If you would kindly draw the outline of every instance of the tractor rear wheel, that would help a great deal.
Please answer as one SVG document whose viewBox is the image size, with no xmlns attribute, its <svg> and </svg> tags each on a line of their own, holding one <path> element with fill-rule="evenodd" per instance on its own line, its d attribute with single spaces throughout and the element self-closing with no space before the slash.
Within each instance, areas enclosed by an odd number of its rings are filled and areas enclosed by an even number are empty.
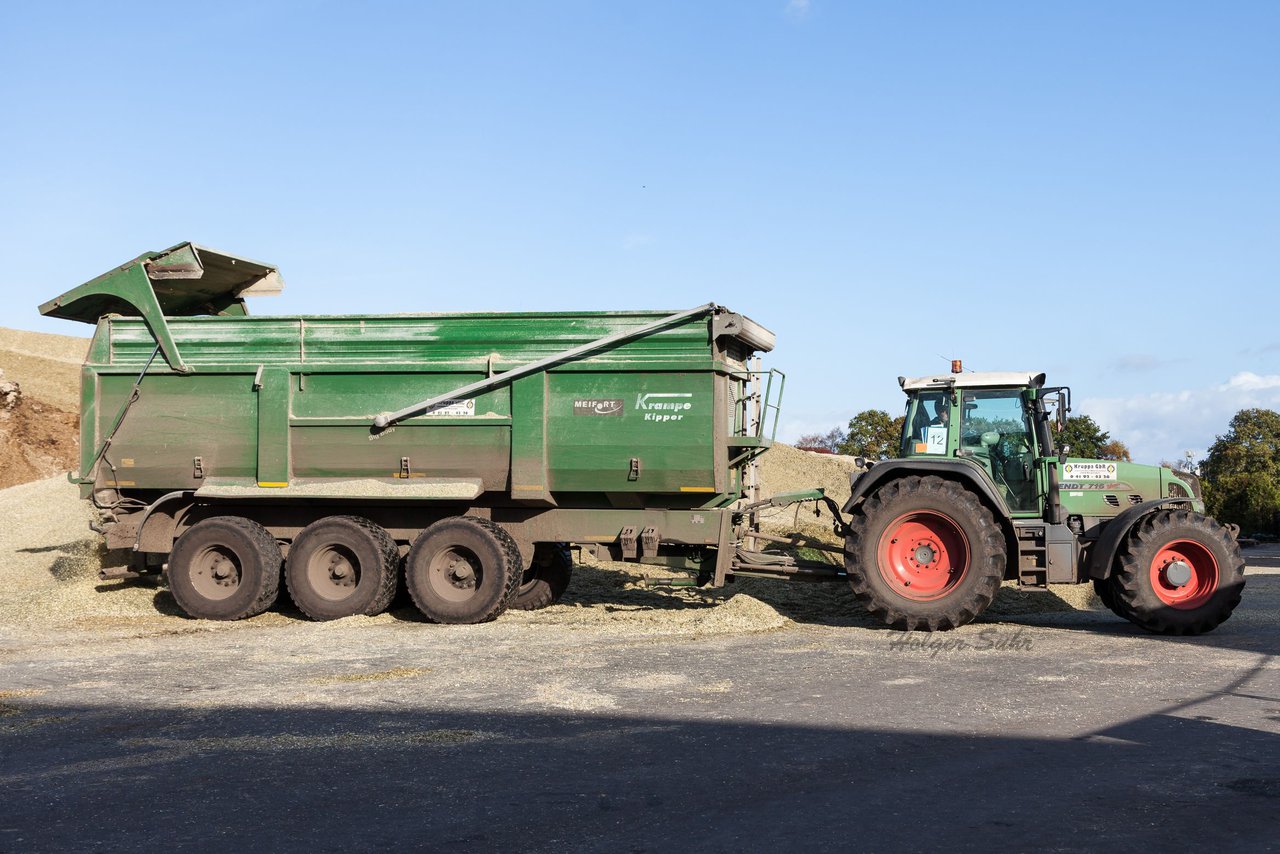
<svg viewBox="0 0 1280 854">
<path fill-rule="evenodd" d="M 1115 613 L 1152 632 L 1176 635 L 1192 635 L 1210 631 L 1228 618 L 1241 599 L 1244 583 L 1244 562 L 1237 543 L 1226 527 L 1212 518 L 1187 510 L 1153 512 L 1139 521 L 1127 535 L 1106 584 L 1111 598 L 1107 603 Z"/>
<path fill-rule="evenodd" d="M 167 572 L 170 591 L 183 611 L 195 619 L 236 620 L 260 614 L 272 605 L 278 595 L 282 558 L 280 545 L 263 526 L 246 518 L 234 516 L 217 516 L 198 522 L 179 537 L 170 554 Z"/>
<path fill-rule="evenodd" d="M 540 543 L 535 546 L 532 564 L 523 574 L 521 582 L 509 607 L 516 610 L 535 610 L 547 607 L 558 601 L 567 589 L 571 580 L 573 565 L 571 551 L 566 543 Z"/>
<path fill-rule="evenodd" d="M 901 630 L 948 630 L 972 621 L 990 605 L 1007 569 L 1007 551 L 1004 536 L 994 517 L 976 495 L 955 482 L 932 476 L 907 476 L 880 487 L 855 513 L 845 551 L 846 572 L 856 600 L 888 625 Z"/>
<path fill-rule="evenodd" d="M 387 608 L 395 592 L 399 565 L 399 551 L 392 537 L 379 525 L 358 516 L 330 516 L 309 524 L 293 541 L 286 561 L 285 578 L 289 592 L 296 606 L 312 620 L 325 621 L 359 614 L 370 616 L 377 615 Z"/>
<path fill-rule="evenodd" d="M 479 623 L 494 619 L 505 611 L 514 596 L 523 576 L 523 562 L 517 544 L 503 528 L 490 520 L 472 516 L 458 516 L 438 521 L 424 530 L 413 545 L 406 559 L 405 574 L 406 586 L 415 604 L 428 619 L 438 623 L 459 624 Z"/>
</svg>

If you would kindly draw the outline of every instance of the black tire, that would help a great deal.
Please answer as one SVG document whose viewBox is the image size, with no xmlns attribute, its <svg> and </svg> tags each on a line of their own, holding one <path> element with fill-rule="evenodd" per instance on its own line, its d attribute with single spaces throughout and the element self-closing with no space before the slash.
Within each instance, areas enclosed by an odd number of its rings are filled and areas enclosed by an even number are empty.
<svg viewBox="0 0 1280 854">
<path fill-rule="evenodd" d="M 361 516 L 327 516 L 307 526 L 293 541 L 285 565 L 285 581 L 294 604 L 312 620 L 323 621 L 358 615 L 374 616 L 387 609 L 395 593 L 399 564 L 399 551 L 392 537 L 380 526 Z"/>
<path fill-rule="evenodd" d="M 1188 510 L 1167 510 L 1152 513 L 1140 520 L 1126 536 L 1106 583 L 1111 597 L 1109 606 L 1116 614 L 1151 632 L 1173 635 L 1194 635 L 1210 631 L 1226 620 L 1240 602 L 1244 585 L 1244 562 L 1237 543 L 1225 526 L 1213 519 Z M 1175 587 L 1167 581 L 1165 571 L 1171 560 L 1184 562 L 1191 579 L 1181 587 Z"/>
<path fill-rule="evenodd" d="M 1103 605 L 1114 612 L 1116 608 L 1111 586 L 1110 579 L 1095 579 L 1092 580 L 1095 593 L 1099 598 Z"/>
<path fill-rule="evenodd" d="M 243 517 L 217 516 L 198 522 L 179 537 L 169 557 L 167 574 L 170 590 L 180 608 L 192 618 L 218 620 L 236 620 L 261 614 L 272 605 L 278 594 L 283 559 L 279 545 L 269 532 L 259 524 Z"/>
<path fill-rule="evenodd" d="M 523 576 L 523 562 L 517 544 L 502 527 L 489 520 L 471 516 L 459 516 L 438 521 L 423 531 L 413 545 L 406 559 L 405 576 L 406 586 L 416 606 L 431 621 L 449 624 L 469 624 L 489 621 L 500 615 L 513 599 Z"/>
<path fill-rule="evenodd" d="M 895 629 L 945 631 L 970 622 L 990 605 L 1007 569 L 1007 550 L 1004 535 L 991 511 L 971 492 L 958 483 L 933 476 L 906 476 L 883 485 L 855 511 L 846 545 L 845 566 L 854 596 L 871 614 Z M 914 525 L 928 533 L 916 537 Z"/>
<path fill-rule="evenodd" d="M 532 565 L 522 574 L 521 582 L 509 607 L 516 610 L 536 610 L 550 606 L 560 599 L 570 584 L 573 566 L 571 551 L 566 543 L 540 543 L 535 546 Z"/>
</svg>

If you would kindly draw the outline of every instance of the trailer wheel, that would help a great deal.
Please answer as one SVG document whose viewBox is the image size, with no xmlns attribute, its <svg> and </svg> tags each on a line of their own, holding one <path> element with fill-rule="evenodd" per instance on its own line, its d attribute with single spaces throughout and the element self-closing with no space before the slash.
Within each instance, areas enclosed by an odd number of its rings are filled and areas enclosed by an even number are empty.
<svg viewBox="0 0 1280 854">
<path fill-rule="evenodd" d="M 469 516 L 459 516 L 438 521 L 426 529 L 414 543 L 406 559 L 405 574 L 406 586 L 415 604 L 424 615 L 434 622 L 452 624 L 480 623 L 494 619 L 508 607 L 522 579 L 523 563 L 517 544 L 503 528 L 490 520 Z"/>
<path fill-rule="evenodd" d="M 1213 519 L 1187 510 L 1153 512 L 1138 522 L 1126 537 L 1106 584 L 1110 595 L 1109 605 L 1114 612 L 1149 631 L 1163 634 L 1190 635 L 1208 632 L 1226 620 L 1240 601 L 1244 585 L 1244 562 L 1237 543 L 1225 526 Z"/>
<path fill-rule="evenodd" d="M 947 630 L 970 622 L 990 605 L 1007 569 L 1007 551 L 1003 534 L 994 517 L 976 495 L 955 482 L 932 476 L 907 476 L 882 486 L 855 512 L 846 546 L 846 572 L 856 600 L 888 625 L 901 630 Z"/>
<path fill-rule="evenodd" d="M 285 582 L 295 605 L 310 618 L 320 621 L 336 619 L 359 614 L 373 616 L 385 610 L 394 596 L 398 572 L 399 552 L 393 539 L 381 526 L 358 516 L 331 516 L 316 521 L 306 527 L 293 541 L 285 565 Z"/>
<path fill-rule="evenodd" d="M 532 566 L 525 571 L 510 607 L 517 610 L 535 610 L 547 607 L 558 601 L 567 589 L 571 580 L 573 565 L 570 547 L 564 543 L 540 543 L 535 546 Z"/>
<path fill-rule="evenodd" d="M 179 537 L 170 555 L 167 574 L 171 592 L 181 609 L 190 616 L 198 619 L 235 620 L 260 614 L 272 605 L 278 594 L 282 560 L 281 549 L 270 533 L 259 524 L 243 517 L 217 516 L 198 522 Z"/>
</svg>

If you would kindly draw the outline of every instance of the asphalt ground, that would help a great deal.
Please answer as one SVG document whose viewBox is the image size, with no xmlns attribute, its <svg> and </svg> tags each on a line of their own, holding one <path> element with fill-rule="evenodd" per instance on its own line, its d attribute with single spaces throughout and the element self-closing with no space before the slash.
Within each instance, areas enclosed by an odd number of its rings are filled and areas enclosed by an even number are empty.
<svg viewBox="0 0 1280 854">
<path fill-rule="evenodd" d="M 1280 843 L 1280 547 L 1251 548 L 1244 601 L 1230 621 L 1202 638 L 1168 638 L 1147 634 L 1101 610 L 1007 614 L 945 634 L 908 636 L 867 626 L 786 620 L 768 630 L 613 634 L 607 624 L 509 624 L 502 630 L 431 625 L 408 618 L 353 619 L 321 625 L 289 617 L 229 630 L 162 614 L 131 629 L 0 627 L 0 851 L 89 850 L 372 850 L 527 851 L 1010 850 L 1091 851 L 1106 847 L 1267 852 Z"/>
</svg>

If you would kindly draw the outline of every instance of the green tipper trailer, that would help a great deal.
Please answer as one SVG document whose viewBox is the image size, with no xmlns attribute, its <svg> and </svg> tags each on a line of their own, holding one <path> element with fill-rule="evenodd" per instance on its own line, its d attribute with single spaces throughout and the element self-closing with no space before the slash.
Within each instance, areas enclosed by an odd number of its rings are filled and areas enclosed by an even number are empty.
<svg viewBox="0 0 1280 854">
<path fill-rule="evenodd" d="M 418 573 L 410 553 L 408 586 L 425 613 L 437 620 L 466 622 L 493 617 L 507 606 L 532 607 L 554 601 L 568 581 L 567 543 L 607 557 L 684 567 L 722 584 L 730 570 L 733 510 L 752 489 L 752 462 L 771 442 L 764 423 L 775 421 L 783 377 L 751 369 L 753 355 L 773 348 L 772 332 L 713 303 L 682 312 L 527 313 L 317 317 L 249 317 L 243 298 L 282 287 L 275 268 L 184 243 L 161 253 L 148 253 L 40 307 L 44 314 L 97 324 L 83 372 L 81 491 L 99 509 L 108 547 L 135 549 L 140 570 L 167 562 L 170 582 L 181 606 L 196 617 L 237 618 L 259 612 L 274 598 L 278 548 L 287 557 L 286 581 L 300 609 L 319 619 L 386 608 L 402 553 L 434 527 L 449 532 L 434 546 L 445 558 Z M 299 543 L 308 548 L 308 567 L 296 566 Z M 488 567 L 482 549 L 502 557 Z"/>
<path fill-rule="evenodd" d="M 1112 611 L 1151 631 L 1180 634 L 1208 631 L 1230 616 L 1244 589 L 1243 564 L 1234 533 L 1206 515 L 1196 477 L 1155 467 L 1071 457 L 1052 437 L 1070 409 L 1069 388 L 1046 388 L 1042 373 L 951 373 L 900 381 L 909 401 L 898 459 L 861 463 L 843 508 L 815 489 L 768 497 L 758 496 L 754 462 L 771 444 L 784 377 L 760 370 L 758 355 L 773 350 L 774 335 L 748 318 L 711 303 L 679 312 L 510 313 L 250 318 L 244 298 L 278 292 L 283 285 L 275 268 L 187 243 L 139 257 L 41 306 L 42 314 L 97 324 L 83 372 L 81 464 L 73 479 L 96 508 L 108 547 L 133 550 L 129 575 L 165 571 L 177 603 L 191 616 L 235 620 L 269 608 L 283 579 L 296 606 L 317 620 L 385 610 L 401 578 L 419 609 L 437 623 L 491 620 L 508 607 L 539 608 L 555 602 L 570 583 L 573 547 L 612 560 L 658 564 L 688 572 L 698 584 L 721 585 L 743 575 L 846 582 L 869 612 L 898 629 L 949 629 L 977 618 L 1007 579 L 1029 589 L 1090 581 Z M 844 546 L 805 543 L 841 555 L 843 566 L 798 559 L 794 542 L 759 531 L 759 511 L 801 502 L 825 504 Z"/>
</svg>

